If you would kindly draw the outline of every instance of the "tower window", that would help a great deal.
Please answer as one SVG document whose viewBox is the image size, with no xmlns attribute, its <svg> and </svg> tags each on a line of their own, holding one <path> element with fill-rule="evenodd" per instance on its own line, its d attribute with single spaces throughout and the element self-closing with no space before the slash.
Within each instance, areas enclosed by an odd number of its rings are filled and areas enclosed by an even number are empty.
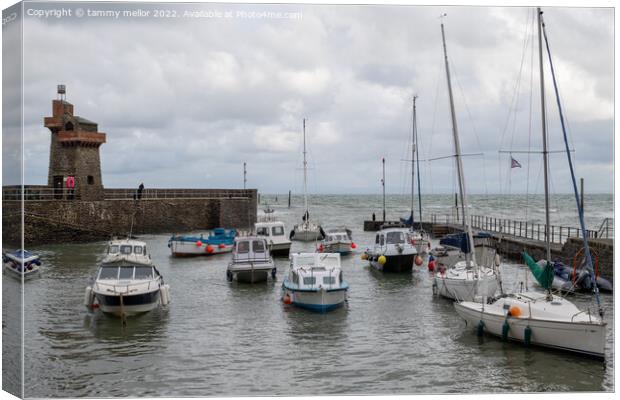
<svg viewBox="0 0 620 400">
<path fill-rule="evenodd" d="M 93 185 L 94 183 L 94 177 L 92 176 L 88 176 L 87 178 L 87 182 L 89 185 Z"/>
<path fill-rule="evenodd" d="M 74 126 L 72 122 L 67 122 L 65 126 L 65 130 L 68 131 L 72 131 L 74 130 Z"/>
</svg>

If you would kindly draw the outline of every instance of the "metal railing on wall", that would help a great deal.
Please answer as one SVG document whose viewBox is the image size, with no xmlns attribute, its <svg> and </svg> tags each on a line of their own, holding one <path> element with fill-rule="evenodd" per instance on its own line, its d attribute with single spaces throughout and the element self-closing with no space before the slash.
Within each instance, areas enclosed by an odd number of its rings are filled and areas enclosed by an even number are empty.
<svg viewBox="0 0 620 400">
<path fill-rule="evenodd" d="M 53 188 L 46 186 L 41 186 L 30 185 L 26 186 L 6 186 L 2 188 L 2 201 L 21 201 L 22 199 L 25 201 L 41 201 L 66 200 L 79 200 L 79 194 L 74 190 L 66 188 Z"/>
<path fill-rule="evenodd" d="M 472 228 L 491 232 L 502 233 L 509 235 L 526 239 L 544 241 L 547 230 L 545 224 L 524 221 L 520 221 L 486 216 L 474 215 L 469 217 Z M 554 225 L 550 225 L 548 230 L 550 242 L 562 244 L 571 237 L 583 237 L 581 228 Z M 604 222 L 599 230 L 586 230 L 587 237 L 592 239 L 599 238 L 613 238 L 613 220 Z M 458 220 L 452 215 L 443 215 L 431 214 L 431 222 L 434 224 L 462 224 L 462 221 Z"/>
<path fill-rule="evenodd" d="M 255 190 L 237 189 L 159 189 L 154 188 L 150 189 L 145 189 L 139 194 L 137 189 L 104 189 L 104 198 L 107 200 L 132 199 L 140 197 L 140 199 L 157 199 L 190 198 L 251 198 Z"/>
</svg>

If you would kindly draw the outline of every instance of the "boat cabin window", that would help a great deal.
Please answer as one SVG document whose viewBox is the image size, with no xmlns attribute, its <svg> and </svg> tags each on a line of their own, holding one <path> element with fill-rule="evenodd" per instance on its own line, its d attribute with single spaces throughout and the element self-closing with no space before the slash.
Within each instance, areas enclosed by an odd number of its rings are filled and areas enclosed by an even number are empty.
<svg viewBox="0 0 620 400">
<path fill-rule="evenodd" d="M 376 236 L 375 244 L 379 244 L 380 242 L 380 236 L 378 233 Z"/>
<path fill-rule="evenodd" d="M 120 267 L 119 281 L 120 280 L 129 279 L 133 279 L 133 273 L 134 267 L 132 266 L 122 266 L 124 267 Z"/>
<path fill-rule="evenodd" d="M 134 254 L 142 255 L 143 253 L 143 247 L 141 246 L 134 246 L 134 250 L 133 248 Z"/>
<path fill-rule="evenodd" d="M 135 275 L 134 279 L 150 279 L 153 277 L 152 273 L 152 269 L 151 267 L 143 266 L 139 266 L 135 267 Z"/>
<path fill-rule="evenodd" d="M 297 285 L 299 284 L 299 278 L 297 273 L 295 272 L 292 273 L 292 278 L 293 282 Z"/>
<path fill-rule="evenodd" d="M 303 277 L 303 281 L 304 285 L 312 285 L 316 284 L 316 277 L 312 276 L 313 277 Z"/>
<path fill-rule="evenodd" d="M 395 232 L 388 232 L 386 236 L 387 242 L 389 244 L 395 244 L 404 243 L 405 241 L 404 235 L 403 232 L 399 232 L 397 231 Z"/>
<path fill-rule="evenodd" d="M 269 228 L 267 227 L 258 227 L 256 233 L 260 236 L 269 236 Z"/>
<path fill-rule="evenodd" d="M 333 276 L 324 276 L 323 279 L 323 284 L 327 284 L 332 285 L 336 283 L 335 280 L 337 279 Z"/>
<path fill-rule="evenodd" d="M 108 254 L 117 254 L 119 251 L 119 246 L 117 245 L 110 245 L 108 249 Z"/>
<path fill-rule="evenodd" d="M 255 240 L 254 242 L 253 240 L 252 251 L 255 253 L 261 253 L 265 252 L 265 248 L 264 243 L 261 239 L 261 241 Z"/>
<path fill-rule="evenodd" d="M 237 253 L 242 253 L 244 254 L 249 252 L 249 248 L 250 242 L 246 241 L 241 241 L 237 243 Z"/>
<path fill-rule="evenodd" d="M 284 227 L 280 226 L 276 226 L 272 227 L 272 235 L 275 236 L 280 236 L 284 235 Z"/>
<path fill-rule="evenodd" d="M 98 279 L 112 279 L 116 280 L 118 277 L 118 267 L 116 266 L 103 266 L 101 269 Z"/>
<path fill-rule="evenodd" d="M 379 242 L 382 247 L 385 243 L 384 237 L 385 236 L 381 235 L 379 237 Z"/>
<path fill-rule="evenodd" d="M 123 254 L 131 254 L 132 252 L 132 246 L 130 245 L 121 245 L 120 248 L 120 252 Z"/>
</svg>

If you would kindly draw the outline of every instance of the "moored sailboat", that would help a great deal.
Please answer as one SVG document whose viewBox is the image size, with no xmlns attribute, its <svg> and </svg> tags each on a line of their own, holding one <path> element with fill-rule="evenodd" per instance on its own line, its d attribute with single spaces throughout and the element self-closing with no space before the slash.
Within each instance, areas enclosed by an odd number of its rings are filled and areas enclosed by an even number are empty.
<svg viewBox="0 0 620 400">
<path fill-rule="evenodd" d="M 472 302 L 455 303 L 456 312 L 471 326 L 477 328 L 479 334 L 486 332 L 510 340 L 584 354 L 600 358 L 605 358 L 606 322 L 602 320 L 602 312 L 595 278 L 593 285 L 599 311 L 597 315 L 589 309 L 581 310 L 568 300 L 551 293 L 554 276 L 554 267 L 551 262 L 550 239 L 547 229 L 545 236 L 546 252 L 546 260 L 536 262 L 524 251 L 523 258 L 540 285 L 546 289 L 546 293 L 528 291 L 507 295 L 488 304 Z M 579 200 L 572 163 L 564 126 L 564 121 L 548 42 L 542 17 L 542 11 L 538 8 L 537 13 L 542 123 L 546 226 L 550 226 L 547 133 L 546 114 L 544 96 L 544 83 L 542 37 L 545 36 L 546 47 L 554 84 L 566 150 L 582 232 L 586 232 L 583 210 L 579 205 Z M 583 239 L 588 271 L 594 279 L 594 275 L 587 236 L 583 235 Z"/>
<path fill-rule="evenodd" d="M 451 115 L 452 127 L 462 211 L 463 231 L 461 248 L 465 256 L 465 260 L 457 262 L 444 268 L 437 268 L 434 273 L 433 284 L 434 292 L 444 297 L 456 300 L 472 300 L 479 295 L 483 298 L 492 297 L 498 289 L 498 275 L 493 265 L 487 266 L 478 264 L 473 247 L 474 240 L 472 229 L 468 221 L 468 207 L 460 144 L 453 98 L 443 22 L 441 28 L 444 56 Z"/>
</svg>

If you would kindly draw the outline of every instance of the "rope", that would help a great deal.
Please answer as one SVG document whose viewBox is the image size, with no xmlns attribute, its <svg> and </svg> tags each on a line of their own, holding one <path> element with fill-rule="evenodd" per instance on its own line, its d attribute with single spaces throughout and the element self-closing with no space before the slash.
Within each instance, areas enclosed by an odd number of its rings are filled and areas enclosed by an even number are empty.
<svg viewBox="0 0 620 400">
<path fill-rule="evenodd" d="M 580 224 L 582 231 L 584 250 L 586 256 L 587 266 L 593 282 L 594 290 L 598 308 L 599 316 L 603 314 L 600 301 L 599 291 L 596 282 L 596 278 L 594 275 L 593 266 L 586 230 L 585 222 L 583 214 L 583 210 L 580 205 L 579 197 L 570 150 L 567 135 L 562 108 L 561 106 L 558 88 L 547 35 L 544 22 L 542 22 L 542 28 L 544 37 L 552 75 L 554 89 L 556 96 L 556 100 L 560 117 L 564 141 L 573 187 L 576 202 L 578 211 Z"/>
</svg>

